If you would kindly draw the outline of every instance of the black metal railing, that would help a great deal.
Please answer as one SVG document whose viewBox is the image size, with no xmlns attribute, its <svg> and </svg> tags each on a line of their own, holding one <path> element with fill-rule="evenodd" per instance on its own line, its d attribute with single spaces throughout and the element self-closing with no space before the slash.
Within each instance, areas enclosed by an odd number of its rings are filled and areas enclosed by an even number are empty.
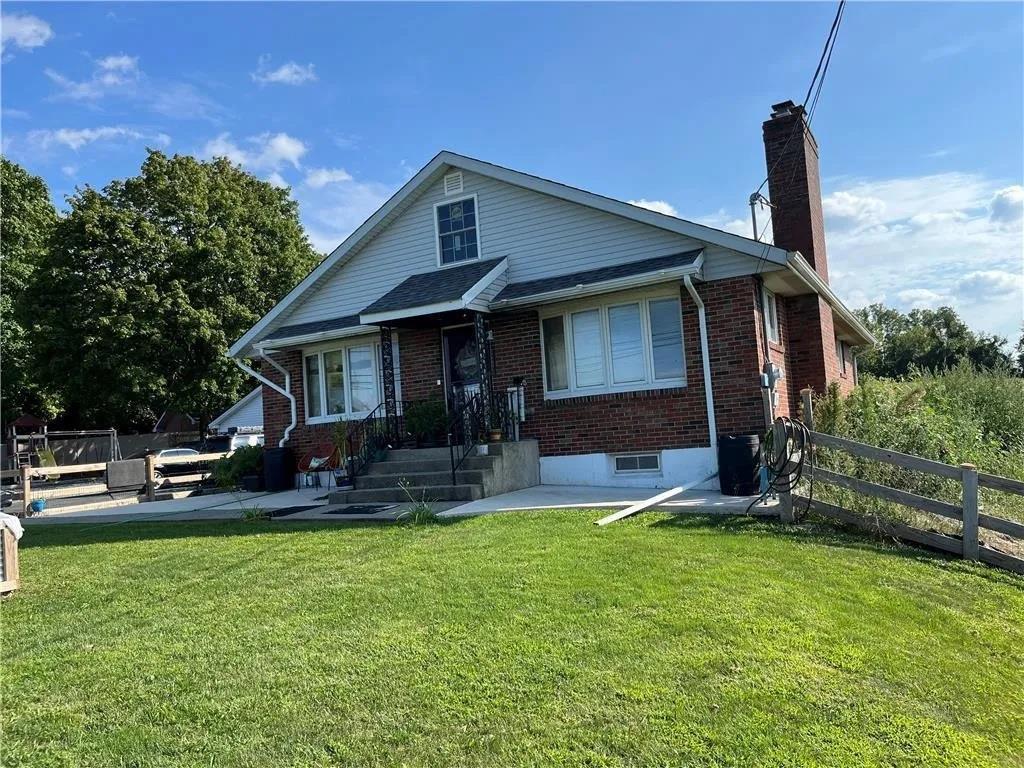
<svg viewBox="0 0 1024 768">
<path fill-rule="evenodd" d="M 447 441 L 450 453 L 452 485 L 456 484 L 456 474 L 459 468 L 478 443 L 485 439 L 487 426 L 485 417 L 484 398 L 479 392 L 468 396 L 454 408 L 450 415 L 446 429 Z"/>
<path fill-rule="evenodd" d="M 496 432 L 495 438 L 508 441 L 517 441 L 519 437 L 519 427 L 522 415 L 519 390 L 491 393 L 486 400 L 484 393 L 474 393 L 458 404 L 450 416 L 446 430 L 450 456 L 452 485 L 456 484 L 457 471 L 479 443 L 485 442 Z"/>
<path fill-rule="evenodd" d="M 387 415 L 385 404 L 382 403 L 363 419 L 349 427 L 346 437 L 348 480 L 354 484 L 356 477 L 364 472 L 368 465 L 379 458 L 384 451 L 399 444 L 402 438 L 404 426 L 403 414 L 406 403 L 402 403 L 398 414 Z"/>
</svg>

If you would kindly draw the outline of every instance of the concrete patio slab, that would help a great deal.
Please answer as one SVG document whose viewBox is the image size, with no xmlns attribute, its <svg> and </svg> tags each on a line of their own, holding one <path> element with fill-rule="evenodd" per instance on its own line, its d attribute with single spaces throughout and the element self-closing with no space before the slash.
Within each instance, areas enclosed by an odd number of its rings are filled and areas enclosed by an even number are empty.
<svg viewBox="0 0 1024 768">
<path fill-rule="evenodd" d="M 467 503 L 439 513 L 441 517 L 456 517 L 553 508 L 578 508 L 614 510 L 627 507 L 656 495 L 666 489 L 540 485 Z M 705 514 L 744 514 L 747 508 L 756 497 L 740 497 L 726 496 L 717 491 L 694 490 L 683 493 L 653 508 L 665 512 Z M 751 515 L 774 516 L 778 514 L 778 501 L 770 499 L 767 504 L 760 504 L 750 511 Z"/>
</svg>

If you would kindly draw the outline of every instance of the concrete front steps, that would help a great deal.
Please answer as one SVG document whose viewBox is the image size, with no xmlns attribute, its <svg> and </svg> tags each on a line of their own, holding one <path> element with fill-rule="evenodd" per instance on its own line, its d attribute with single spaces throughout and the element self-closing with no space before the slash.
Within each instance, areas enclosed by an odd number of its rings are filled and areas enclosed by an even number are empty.
<svg viewBox="0 0 1024 768">
<path fill-rule="evenodd" d="M 450 452 L 448 448 L 398 449 L 389 450 L 384 460 L 371 463 L 364 473 L 356 478 L 354 489 L 334 491 L 329 496 L 329 504 L 382 503 L 408 502 L 410 494 L 414 500 L 437 501 L 472 501 L 499 493 L 539 484 L 539 460 L 535 441 L 479 445 L 461 464 L 452 484 Z M 408 487 L 408 493 L 399 486 L 404 481 Z"/>
</svg>

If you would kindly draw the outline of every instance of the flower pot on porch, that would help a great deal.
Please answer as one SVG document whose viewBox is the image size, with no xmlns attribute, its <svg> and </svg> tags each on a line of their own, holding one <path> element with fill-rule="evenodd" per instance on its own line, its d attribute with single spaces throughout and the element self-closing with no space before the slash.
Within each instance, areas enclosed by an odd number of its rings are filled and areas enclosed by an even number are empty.
<svg viewBox="0 0 1024 768">
<path fill-rule="evenodd" d="M 496 443 L 501 442 L 502 438 L 502 431 L 499 429 L 493 429 L 489 431 L 489 442 Z"/>
</svg>

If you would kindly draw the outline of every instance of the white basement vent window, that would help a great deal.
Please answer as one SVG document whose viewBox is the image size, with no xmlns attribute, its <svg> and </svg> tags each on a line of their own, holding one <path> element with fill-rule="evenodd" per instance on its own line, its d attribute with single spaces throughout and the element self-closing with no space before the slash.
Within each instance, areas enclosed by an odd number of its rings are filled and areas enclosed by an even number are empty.
<svg viewBox="0 0 1024 768">
<path fill-rule="evenodd" d="M 444 175 L 444 194 L 447 196 L 463 192 L 463 175 L 461 171 L 456 171 Z"/>
<path fill-rule="evenodd" d="M 615 473 L 621 473 L 648 472 L 655 472 L 660 470 L 660 457 L 658 453 L 648 454 L 620 455 L 615 457 Z"/>
</svg>

